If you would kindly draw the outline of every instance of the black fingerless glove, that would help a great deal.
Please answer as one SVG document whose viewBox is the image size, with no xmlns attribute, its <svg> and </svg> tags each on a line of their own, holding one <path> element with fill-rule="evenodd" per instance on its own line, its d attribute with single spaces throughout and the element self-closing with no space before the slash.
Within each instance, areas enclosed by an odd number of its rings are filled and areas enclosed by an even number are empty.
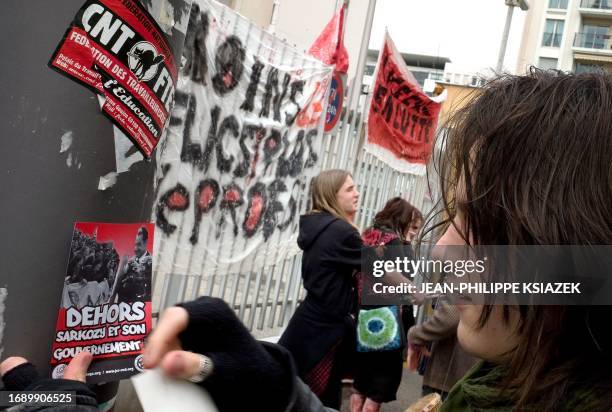
<svg viewBox="0 0 612 412">
<path fill-rule="evenodd" d="M 187 328 L 179 337 L 184 349 L 207 356 L 213 361 L 213 373 L 201 384 L 210 394 L 221 412 L 256 410 L 263 410 L 273 412 L 284 411 L 288 404 L 294 377 L 289 369 L 274 358 L 265 350 L 263 345 L 254 339 L 250 333 L 237 317 L 232 309 L 221 299 L 209 297 L 201 297 L 196 301 L 180 304 L 189 314 L 189 323 Z"/>
<path fill-rule="evenodd" d="M 95 393 L 82 382 L 64 379 L 50 379 L 42 378 L 33 364 L 29 363 L 25 363 L 14 368 L 1 377 L 4 385 L 4 390 L 11 391 L 74 391 L 76 395 L 76 405 L 72 407 L 75 412 L 93 412 L 98 411 Z M 46 409 L 51 411 L 56 410 L 65 410 L 62 406 L 41 408 L 37 406 L 28 407 L 24 406 L 18 409 L 23 412 Z"/>
<path fill-rule="evenodd" d="M 2 376 L 3 385 L 5 390 L 10 391 L 23 391 L 31 384 L 41 379 L 35 366 L 30 363 L 25 363 L 15 367 Z"/>
</svg>

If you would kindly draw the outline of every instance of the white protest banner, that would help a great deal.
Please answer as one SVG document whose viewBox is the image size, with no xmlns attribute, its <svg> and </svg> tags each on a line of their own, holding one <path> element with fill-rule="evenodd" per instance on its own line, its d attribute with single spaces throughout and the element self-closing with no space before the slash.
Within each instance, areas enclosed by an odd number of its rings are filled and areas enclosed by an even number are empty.
<svg viewBox="0 0 612 412">
<path fill-rule="evenodd" d="M 307 209 L 310 179 L 320 171 L 323 142 L 323 127 L 332 68 L 296 50 L 223 5 L 211 0 L 198 0 L 193 3 L 183 56 L 184 64 L 180 73 L 168 135 L 158 153 L 158 184 L 154 214 L 160 235 L 156 237 L 157 265 L 154 272 L 164 274 L 175 273 L 189 275 L 235 273 L 240 268 L 251 268 L 271 265 L 297 252 L 296 240 L 299 215 Z"/>
</svg>

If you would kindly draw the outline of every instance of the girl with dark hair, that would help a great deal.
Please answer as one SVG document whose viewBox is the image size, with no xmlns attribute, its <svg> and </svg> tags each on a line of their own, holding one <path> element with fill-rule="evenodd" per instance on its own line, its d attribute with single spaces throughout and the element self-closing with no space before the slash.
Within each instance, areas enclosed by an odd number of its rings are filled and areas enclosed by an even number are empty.
<svg viewBox="0 0 612 412">
<path fill-rule="evenodd" d="M 396 197 L 389 200 L 381 211 L 376 214 L 372 226 L 364 231 L 364 235 L 369 232 L 376 233 L 376 231 L 394 234 L 396 239 L 407 246 L 415 237 L 423 222 L 423 217 L 420 211 L 406 200 L 400 197 Z"/>
<path fill-rule="evenodd" d="M 502 76 L 478 91 L 478 96 L 455 116 L 450 125 L 444 160 L 441 165 L 443 206 L 449 217 L 448 228 L 439 243 L 454 245 L 612 245 L 612 76 L 603 72 L 575 74 L 534 70 L 524 76 Z M 458 341 L 464 349 L 483 360 L 453 387 L 441 408 L 441 412 L 496 411 L 579 411 L 600 412 L 612 410 L 612 306 L 515 306 L 459 305 Z M 149 368 L 160 365 L 170 376 L 201 379 L 221 410 L 246 410 L 257 407 L 270 411 L 324 411 L 323 407 L 300 379 L 292 378 L 293 368 L 291 358 L 277 346 L 265 346 L 254 341 L 229 307 L 220 300 L 205 297 L 167 310 L 153 333 L 146 348 L 144 363 Z M 21 359 L 10 358 L 0 366 L 5 379 L 15 383 L 23 374 L 8 378 Z M 80 360 L 69 368 L 71 377 L 88 365 Z M 80 394 L 88 388 L 67 380 L 65 384 Z M 213 368 L 203 368 L 202 357 L 212 359 Z M 234 393 L 248 389 L 248 395 Z M 50 387 L 39 383 L 38 390 Z"/>
<path fill-rule="evenodd" d="M 369 305 L 364 304 L 363 293 L 364 275 L 360 274 L 359 278 L 361 303 L 357 321 L 357 352 L 355 356 L 354 369 L 355 373 L 353 387 L 355 393 L 351 396 L 351 412 L 376 412 L 380 410 L 381 404 L 395 400 L 397 389 L 401 383 L 405 332 L 415 323 L 411 305 L 400 306 L 396 305 L 391 306 Z M 376 214 L 372 226 L 362 233 L 362 238 L 366 247 L 382 251 L 380 259 L 389 260 L 414 258 L 410 242 L 420 228 L 422 221 L 422 214 L 407 201 L 399 196 L 389 200 L 381 211 Z M 395 331 L 396 338 L 392 342 L 381 347 L 377 338 L 386 330 Z M 377 342 L 374 346 L 368 344 L 369 338 Z M 387 319 L 383 324 L 379 319 Z"/>
<path fill-rule="evenodd" d="M 438 243 L 448 245 L 612 245 L 612 120 L 612 76 L 602 72 L 576 75 L 533 69 L 527 76 L 503 76 L 485 85 L 473 102 L 454 115 L 449 125 L 445 156 L 440 163 L 442 201 L 449 217 L 444 223 L 448 228 Z M 610 325 L 612 310 L 611 306 L 513 306 L 459 305 L 458 341 L 466 351 L 482 359 L 451 391 L 442 407 L 443 412 L 482 410 L 612 411 L 612 337 Z"/>
</svg>

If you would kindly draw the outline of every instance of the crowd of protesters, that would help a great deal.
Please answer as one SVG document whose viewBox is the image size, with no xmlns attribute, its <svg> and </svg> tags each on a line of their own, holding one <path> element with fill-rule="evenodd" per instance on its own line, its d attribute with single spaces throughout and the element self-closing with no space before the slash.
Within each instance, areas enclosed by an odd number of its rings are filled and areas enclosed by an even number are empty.
<svg viewBox="0 0 612 412">
<path fill-rule="evenodd" d="M 112 277 L 116 272 L 119 262 L 119 255 L 114 247 L 112 242 L 101 242 L 97 241 L 96 237 L 85 234 L 78 230 L 74 230 L 72 240 L 67 274 L 73 280 L 78 281 L 82 279 L 89 281 L 98 280 Z"/>
<path fill-rule="evenodd" d="M 302 274 L 307 294 L 277 345 L 257 342 L 228 305 L 219 299 L 204 297 L 165 310 L 144 351 L 145 368 L 161 367 L 168 375 L 193 381 L 206 388 L 221 411 L 265 410 L 270 411 L 322 411 L 340 407 L 340 381 L 352 373 L 355 378 L 351 411 L 375 411 L 395 397 L 401 375 L 402 350 L 406 343 L 403 335 L 389 341 L 383 352 L 357 332 L 368 311 L 385 309 L 397 326 L 403 324 L 400 307 L 361 304 L 358 281 L 364 243 L 385 249 L 390 243 L 405 244 L 421 221 L 414 209 L 405 219 L 395 219 L 403 213 L 383 214 L 395 205 L 398 211 L 410 209 L 401 199 L 392 199 L 366 232 L 361 235 L 352 222 L 358 207 L 359 194 L 349 172 L 337 170 L 323 172 L 312 181 L 312 210 L 301 218 L 299 244 L 304 252 Z M 439 226 L 441 245 L 612 245 L 612 121 L 612 76 L 603 73 L 571 74 L 535 70 L 524 76 L 503 76 L 485 85 L 474 100 L 451 119 L 440 170 L 443 213 L 447 217 Z M 442 360 L 440 342 L 447 338 L 453 354 L 457 343 L 469 358 L 460 364 L 445 359 L 439 373 L 448 375 L 436 389 L 428 380 L 426 384 L 446 397 L 440 411 L 612 411 L 612 308 L 604 306 L 515 306 L 467 305 L 450 308 L 441 302 L 427 324 L 411 326 L 408 333 L 409 353 L 426 352 L 425 345 L 436 341 Z M 50 387 L 76 391 L 78 404 L 71 410 L 94 411 L 91 391 L 82 382 L 91 356 L 84 352 L 75 358 L 60 383 L 37 378 L 33 366 L 23 358 L 11 357 L 0 365 L 6 389 L 42 390 Z M 460 376 L 473 360 L 474 366 Z"/>
<path fill-rule="evenodd" d="M 105 303 L 110 299 L 112 289 L 119 264 L 119 255 L 111 242 L 99 242 L 96 237 L 85 234 L 76 229 L 73 234 L 67 270 L 66 285 L 63 292 L 62 306 L 66 308 L 73 306 L 79 308 L 86 306 L 93 306 Z"/>
</svg>

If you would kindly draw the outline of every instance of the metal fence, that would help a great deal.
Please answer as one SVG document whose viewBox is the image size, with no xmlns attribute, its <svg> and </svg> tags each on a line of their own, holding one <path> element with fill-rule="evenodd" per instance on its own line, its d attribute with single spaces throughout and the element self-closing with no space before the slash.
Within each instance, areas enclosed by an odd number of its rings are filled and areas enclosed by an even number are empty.
<svg viewBox="0 0 612 412">
<path fill-rule="evenodd" d="M 305 295 L 301 279 L 301 254 L 287 258 L 278 264 L 261 268 L 239 267 L 237 272 L 222 276 L 206 272 L 205 267 L 200 274 L 158 274 L 154 280 L 153 290 L 154 294 L 153 301 L 154 313 L 178 302 L 192 299 L 204 295 L 220 297 L 230 304 L 247 327 L 259 337 L 274 335 L 287 324 L 296 307 Z M 324 149 L 321 155 L 322 169 L 340 168 L 350 170 L 361 194 L 360 206 L 356 218 L 356 224 L 362 229 L 370 223 L 374 215 L 390 197 L 402 196 L 421 210 L 427 188 L 427 180 L 425 176 L 402 174 L 392 169 L 378 159 L 363 150 L 365 136 L 363 120 L 367 109 L 366 98 L 360 93 L 365 63 L 365 54 L 359 58 L 357 74 L 352 81 L 345 101 L 347 106 L 342 115 L 339 126 L 333 134 L 324 136 Z M 364 41 L 366 45 L 371 27 L 364 28 Z M 371 0 L 369 13 L 373 15 L 376 2 Z"/>
</svg>

